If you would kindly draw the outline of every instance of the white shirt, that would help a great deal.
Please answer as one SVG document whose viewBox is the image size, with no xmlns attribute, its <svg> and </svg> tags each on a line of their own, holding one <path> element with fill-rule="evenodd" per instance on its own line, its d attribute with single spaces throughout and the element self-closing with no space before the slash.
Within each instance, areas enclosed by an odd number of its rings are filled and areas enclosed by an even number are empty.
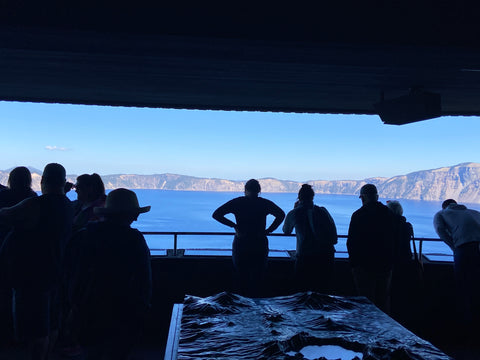
<svg viewBox="0 0 480 360">
<path fill-rule="evenodd" d="M 461 245 L 472 242 L 480 242 L 480 212 L 475 210 L 466 208 L 464 205 L 454 204 L 450 204 L 447 208 L 438 212 L 434 217 L 434 226 L 437 233 L 441 239 L 447 243 L 453 250 Z"/>
</svg>

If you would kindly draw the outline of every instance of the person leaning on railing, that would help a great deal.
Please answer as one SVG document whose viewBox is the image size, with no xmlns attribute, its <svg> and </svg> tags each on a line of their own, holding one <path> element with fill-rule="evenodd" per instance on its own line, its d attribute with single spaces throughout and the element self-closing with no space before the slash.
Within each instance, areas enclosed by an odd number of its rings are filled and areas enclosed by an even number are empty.
<svg viewBox="0 0 480 360">
<path fill-rule="evenodd" d="M 467 337 L 473 335 L 472 331 L 476 331 L 480 322 L 480 289 L 478 285 L 480 281 L 480 212 L 459 204 L 454 199 L 447 199 L 442 204 L 442 209 L 434 215 L 434 226 L 437 233 L 442 240 L 453 249 L 454 257 L 454 269 L 457 286 L 459 306 L 462 312 L 463 322 L 461 329 Z"/>
<path fill-rule="evenodd" d="M 239 284 L 238 289 L 241 294 L 253 297 L 259 295 L 266 272 L 269 248 L 267 235 L 279 227 L 285 216 L 283 210 L 271 201 L 258 196 L 261 190 L 259 182 L 254 179 L 250 179 L 245 185 L 245 196 L 235 198 L 224 204 L 214 211 L 212 215 L 214 219 L 227 226 L 235 228 L 235 235 L 232 247 L 232 255 L 233 263 Z M 274 220 L 270 226 L 266 229 L 266 220 L 268 215 L 274 215 Z M 236 222 L 230 220 L 224 216 L 230 213 L 234 215 Z"/>
</svg>

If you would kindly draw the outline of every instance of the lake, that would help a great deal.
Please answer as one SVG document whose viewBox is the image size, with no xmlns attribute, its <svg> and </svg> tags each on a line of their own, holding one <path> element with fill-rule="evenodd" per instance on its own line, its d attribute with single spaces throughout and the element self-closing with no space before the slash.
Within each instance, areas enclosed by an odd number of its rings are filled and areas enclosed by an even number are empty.
<svg viewBox="0 0 480 360">
<path fill-rule="evenodd" d="M 131 225 L 143 231 L 178 232 L 182 231 L 191 232 L 229 232 L 233 230 L 221 224 L 212 219 L 211 215 L 216 208 L 232 198 L 243 195 L 242 193 L 224 192 L 211 192 L 177 191 L 136 189 L 135 191 L 138 197 L 140 206 L 151 205 L 151 211 L 140 215 L 138 221 Z M 438 238 L 433 228 L 433 216 L 441 207 L 441 201 L 399 200 L 403 207 L 407 221 L 412 223 L 416 237 L 427 238 Z M 326 207 L 334 219 L 339 235 L 347 235 L 351 214 L 361 206 L 361 202 L 357 195 L 327 195 L 317 194 L 314 200 L 317 205 Z M 178 236 L 178 248 L 188 248 L 203 249 L 208 248 L 231 249 L 232 236 Z M 262 197 L 272 200 L 287 213 L 292 209 L 297 197 L 297 193 L 261 193 Z M 145 237 L 151 249 L 173 248 L 173 237 L 165 235 L 150 235 Z M 295 237 L 269 237 L 270 249 L 295 249 Z M 424 243 L 424 253 L 442 253 L 451 254 L 450 250 L 444 243 Z M 337 251 L 346 251 L 345 239 L 339 239 L 339 243 L 336 247 Z M 479 204 L 471 204 L 467 206 L 478 210 Z M 72 199 L 76 198 L 75 192 L 71 192 L 67 195 Z M 281 235 L 281 226 L 274 232 Z M 379 198 L 384 204 L 388 199 Z"/>
</svg>

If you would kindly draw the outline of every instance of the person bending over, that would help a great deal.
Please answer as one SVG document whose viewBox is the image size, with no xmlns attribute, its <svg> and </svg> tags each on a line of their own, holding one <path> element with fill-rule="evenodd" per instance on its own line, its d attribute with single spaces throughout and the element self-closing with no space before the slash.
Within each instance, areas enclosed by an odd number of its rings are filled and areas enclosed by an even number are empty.
<svg viewBox="0 0 480 360">
<path fill-rule="evenodd" d="M 454 256 L 454 272 L 456 283 L 457 300 L 459 308 L 461 312 L 461 330 L 467 337 L 474 338 L 474 341 L 478 341 L 476 334 L 480 320 L 480 290 L 478 285 L 480 280 L 480 212 L 468 208 L 464 205 L 458 204 L 454 199 L 447 199 L 442 204 L 442 209 L 434 215 L 434 227 L 441 240 L 442 240 L 452 249 Z"/>
</svg>

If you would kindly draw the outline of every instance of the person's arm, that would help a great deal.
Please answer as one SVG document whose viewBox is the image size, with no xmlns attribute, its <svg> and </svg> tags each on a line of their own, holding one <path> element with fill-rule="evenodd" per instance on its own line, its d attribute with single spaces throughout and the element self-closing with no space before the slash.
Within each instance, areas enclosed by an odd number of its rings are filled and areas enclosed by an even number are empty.
<svg viewBox="0 0 480 360">
<path fill-rule="evenodd" d="M 350 262 L 352 266 L 355 266 L 358 253 L 358 230 L 359 232 L 358 225 L 357 216 L 355 216 L 355 212 L 351 218 L 349 226 L 347 239 L 346 244 Z"/>
<path fill-rule="evenodd" d="M 29 227 L 33 226 L 37 223 L 38 219 L 38 202 L 34 200 L 37 198 L 28 198 L 15 205 L 14 206 L 0 209 L 0 222 L 12 226 L 21 225 L 24 227 Z"/>
<path fill-rule="evenodd" d="M 409 237 L 412 238 L 414 237 L 414 232 L 412 224 L 409 222 L 405 223 L 407 224 L 407 229 Z"/>
<path fill-rule="evenodd" d="M 322 207 L 323 212 L 325 213 L 328 220 L 328 224 L 329 230 L 328 228 L 329 239 L 330 243 L 334 245 L 337 244 L 338 240 L 338 236 L 336 226 L 334 221 L 330 214 L 326 208 Z"/>
<path fill-rule="evenodd" d="M 276 230 L 280 225 L 283 221 L 285 217 L 285 213 L 282 209 L 272 202 L 271 201 L 271 206 L 269 212 L 275 218 L 271 225 L 265 230 L 266 234 L 268 234 Z"/>
<path fill-rule="evenodd" d="M 291 234 L 294 228 L 295 224 L 295 216 L 294 211 L 290 211 L 287 215 L 285 219 L 285 221 L 282 230 L 284 234 L 289 235 Z"/>
<path fill-rule="evenodd" d="M 442 240 L 452 249 L 454 249 L 454 243 L 449 229 L 443 217 L 441 212 L 439 212 L 434 216 L 434 220 L 433 222 L 435 230 L 440 238 Z"/>
<path fill-rule="evenodd" d="M 237 224 L 225 217 L 226 214 L 232 213 L 231 209 L 230 208 L 231 201 L 229 201 L 215 210 L 212 215 L 212 218 L 221 223 L 227 226 L 234 228 L 236 228 L 236 225 Z"/>
<path fill-rule="evenodd" d="M 151 260 L 150 251 L 145 241 L 144 237 L 140 234 L 140 239 L 139 243 L 141 243 L 139 254 L 138 277 L 136 280 L 138 284 L 142 301 L 142 310 L 149 308 L 151 304 L 152 290 L 152 281 L 151 264 Z"/>
</svg>

